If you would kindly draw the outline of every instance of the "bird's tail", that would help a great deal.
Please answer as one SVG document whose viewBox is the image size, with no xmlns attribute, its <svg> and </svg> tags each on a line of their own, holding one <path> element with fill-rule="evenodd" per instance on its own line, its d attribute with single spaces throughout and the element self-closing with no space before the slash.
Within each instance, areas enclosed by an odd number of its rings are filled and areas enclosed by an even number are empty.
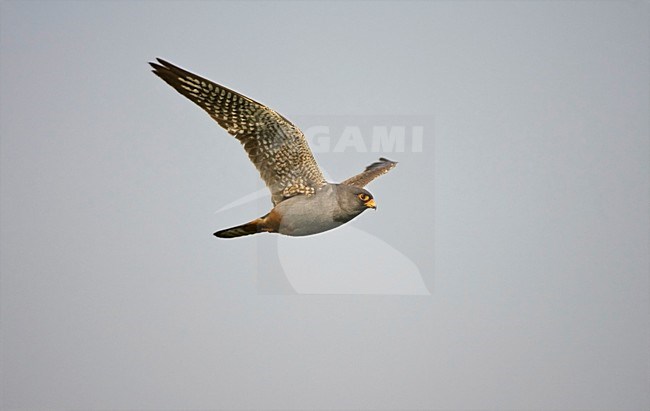
<svg viewBox="0 0 650 411">
<path fill-rule="evenodd" d="M 250 222 L 234 227 L 218 231 L 214 233 L 215 236 L 221 238 L 234 238 L 258 233 L 264 231 L 262 224 L 263 221 L 261 217 Z"/>
</svg>

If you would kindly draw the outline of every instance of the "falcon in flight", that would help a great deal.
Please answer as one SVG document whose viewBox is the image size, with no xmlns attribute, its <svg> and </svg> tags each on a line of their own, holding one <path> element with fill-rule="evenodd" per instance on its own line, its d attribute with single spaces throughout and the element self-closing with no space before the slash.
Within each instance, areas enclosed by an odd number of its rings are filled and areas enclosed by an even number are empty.
<svg viewBox="0 0 650 411">
<path fill-rule="evenodd" d="M 395 167 L 397 163 L 384 158 L 370 165 L 362 172 L 338 184 L 327 182 L 314 158 L 303 133 L 287 119 L 272 109 L 232 90 L 189 72 L 161 59 L 154 63 L 149 63 L 153 69 L 153 73 L 204 110 L 225 130 L 239 140 L 270 191 L 273 207 L 269 213 L 242 225 L 218 231 L 214 235 L 221 238 L 232 238 L 264 232 L 278 233 L 291 236 L 306 236 L 333 229 L 351 220 L 369 208 L 376 209 L 375 199 L 364 187 L 374 179 Z"/>
</svg>

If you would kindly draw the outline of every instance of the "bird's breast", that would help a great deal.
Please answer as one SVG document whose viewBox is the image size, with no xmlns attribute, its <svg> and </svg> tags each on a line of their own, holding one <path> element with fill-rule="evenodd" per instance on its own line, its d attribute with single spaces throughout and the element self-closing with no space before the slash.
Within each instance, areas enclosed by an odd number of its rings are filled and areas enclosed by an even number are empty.
<svg viewBox="0 0 650 411">
<path fill-rule="evenodd" d="M 349 215 L 342 214 L 337 202 L 331 195 L 321 195 L 321 192 L 311 196 L 302 195 L 290 198 L 278 204 L 269 214 L 273 221 L 277 221 L 277 232 L 285 235 L 294 236 L 302 236 L 314 234 L 330 230 L 343 224 L 355 217 L 357 215 Z"/>
</svg>

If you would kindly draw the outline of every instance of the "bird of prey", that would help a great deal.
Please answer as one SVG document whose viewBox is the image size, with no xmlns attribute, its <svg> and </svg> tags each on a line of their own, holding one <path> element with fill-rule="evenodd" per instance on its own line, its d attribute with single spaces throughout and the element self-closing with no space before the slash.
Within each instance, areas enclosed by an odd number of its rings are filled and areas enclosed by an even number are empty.
<svg viewBox="0 0 650 411">
<path fill-rule="evenodd" d="M 290 236 L 305 236 L 323 232 L 337 227 L 351 220 L 369 208 L 376 209 L 375 199 L 364 187 L 374 179 L 394 168 L 397 163 L 384 158 L 370 165 L 362 172 L 338 184 L 327 182 L 315 160 L 304 135 L 294 124 L 272 109 L 230 89 L 187 71 L 161 59 L 150 63 L 153 73 L 204 110 L 225 130 L 239 140 L 270 191 L 273 208 L 265 215 L 242 225 L 218 231 L 214 235 L 221 238 L 234 238 L 263 232 L 278 233 Z"/>
</svg>

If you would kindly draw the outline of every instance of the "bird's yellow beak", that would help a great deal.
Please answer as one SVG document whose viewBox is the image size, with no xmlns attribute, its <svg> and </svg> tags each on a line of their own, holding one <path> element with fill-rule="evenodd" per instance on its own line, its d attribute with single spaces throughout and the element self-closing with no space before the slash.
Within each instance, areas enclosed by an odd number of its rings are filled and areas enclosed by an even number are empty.
<svg viewBox="0 0 650 411">
<path fill-rule="evenodd" d="M 376 210 L 376 204 L 374 200 L 375 199 L 370 199 L 370 200 L 364 203 L 366 207 L 371 208 Z"/>
</svg>

